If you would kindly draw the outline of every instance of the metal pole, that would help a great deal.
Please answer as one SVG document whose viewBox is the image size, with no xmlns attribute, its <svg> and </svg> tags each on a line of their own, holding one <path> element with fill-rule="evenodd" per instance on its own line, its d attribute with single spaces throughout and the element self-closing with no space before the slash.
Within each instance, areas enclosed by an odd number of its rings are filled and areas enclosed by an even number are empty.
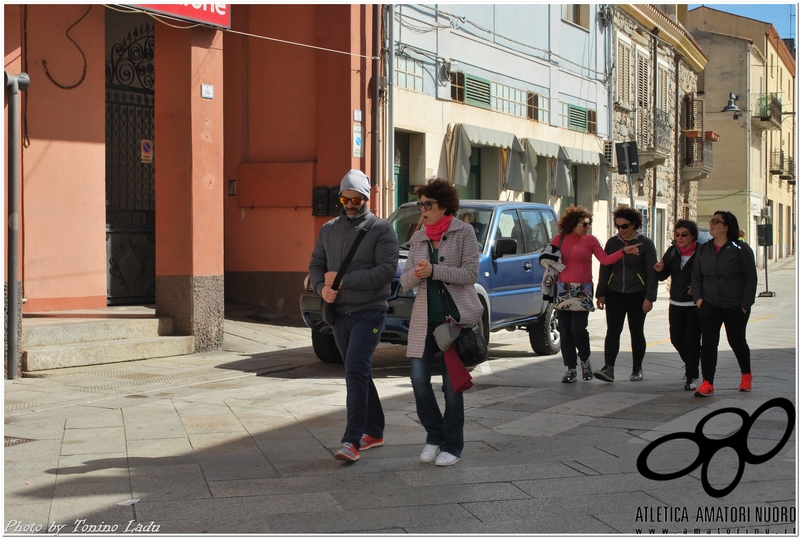
<svg viewBox="0 0 800 538">
<path fill-rule="evenodd" d="M 379 194 L 381 201 L 385 196 L 385 183 L 381 181 L 380 164 L 380 152 L 378 131 L 379 127 L 380 91 L 380 80 L 381 76 L 380 69 L 380 12 L 382 7 L 380 4 L 373 5 L 373 43 L 372 80 L 373 84 L 372 93 L 372 136 L 371 140 L 372 144 L 372 186 L 379 185 L 382 190 Z M 380 216 L 384 217 L 387 215 L 382 212 Z"/>
<path fill-rule="evenodd" d="M 387 167 L 387 185 L 393 184 L 394 180 L 395 144 L 394 119 L 394 68 L 395 46 L 394 32 L 395 20 L 395 4 L 389 5 L 388 22 L 388 35 L 389 43 L 387 69 L 388 97 L 388 115 L 386 163 Z M 395 192 L 396 186 L 390 192 Z"/>
<path fill-rule="evenodd" d="M 7 342 L 8 379 L 17 379 L 19 366 L 19 335 L 18 331 L 19 315 L 18 261 L 18 234 L 19 220 L 18 197 L 19 173 L 19 92 L 28 88 L 29 78 L 25 72 L 15 76 L 5 73 L 5 86 L 8 93 L 8 289 Z"/>
</svg>

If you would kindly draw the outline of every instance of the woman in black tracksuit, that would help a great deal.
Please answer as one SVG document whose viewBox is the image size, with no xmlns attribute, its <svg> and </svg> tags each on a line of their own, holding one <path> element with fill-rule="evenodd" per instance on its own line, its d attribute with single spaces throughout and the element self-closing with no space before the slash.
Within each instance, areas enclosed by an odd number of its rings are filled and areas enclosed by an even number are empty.
<svg viewBox="0 0 800 538">
<path fill-rule="evenodd" d="M 618 235 L 611 237 L 605 245 L 606 254 L 612 254 L 630 245 L 638 245 L 639 255 L 627 254 L 619 261 L 609 266 L 601 266 L 596 296 L 598 309 L 606 309 L 607 331 L 605 342 L 605 366 L 599 371 L 594 372 L 595 378 L 609 382 L 614 382 L 614 367 L 620 345 L 620 336 L 626 317 L 631 338 L 633 365 L 630 381 L 639 381 L 643 379 L 642 365 L 646 349 L 646 341 L 644 333 L 644 324 L 646 315 L 651 309 L 657 297 L 658 282 L 654 269 L 657 259 L 654 243 L 648 238 L 636 231 L 642 226 L 642 215 L 633 208 L 619 208 L 613 214 L 615 227 L 618 231 Z"/>
<path fill-rule="evenodd" d="M 752 387 L 752 373 L 750 367 L 750 350 L 746 340 L 746 326 L 755 297 L 757 285 L 757 276 L 754 255 L 748 244 L 739 240 L 739 226 L 736 217 L 728 211 L 717 211 L 710 222 L 710 233 L 713 238 L 697 250 L 692 273 L 692 292 L 699 311 L 702 335 L 701 358 L 703 381 L 694 396 L 712 396 L 721 326 L 724 322 L 728 342 L 736 357 L 742 374 L 739 390 L 749 392 Z"/>
<path fill-rule="evenodd" d="M 674 229 L 675 242 L 667 249 L 662 259 L 654 267 L 658 280 L 663 281 L 671 276 L 669 316 L 670 340 L 685 364 L 685 390 L 694 390 L 698 388 L 701 335 L 700 315 L 694 302 L 691 286 L 692 271 L 697 249 L 698 228 L 695 222 L 683 219 L 676 222 Z"/>
</svg>

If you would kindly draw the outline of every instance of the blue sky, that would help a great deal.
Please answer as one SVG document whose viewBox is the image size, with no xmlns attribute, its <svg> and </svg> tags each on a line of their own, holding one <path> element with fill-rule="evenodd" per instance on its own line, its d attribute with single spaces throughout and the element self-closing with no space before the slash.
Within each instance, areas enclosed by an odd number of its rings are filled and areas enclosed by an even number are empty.
<svg viewBox="0 0 800 538">
<path fill-rule="evenodd" d="M 797 5 L 792 3 L 774 4 L 754 4 L 750 3 L 734 4 L 723 4 L 708 3 L 704 4 L 688 4 L 690 10 L 703 5 L 717 10 L 731 13 L 766 22 L 773 24 L 782 38 L 794 37 L 797 40 Z M 790 27 L 790 8 L 793 15 Z"/>
</svg>

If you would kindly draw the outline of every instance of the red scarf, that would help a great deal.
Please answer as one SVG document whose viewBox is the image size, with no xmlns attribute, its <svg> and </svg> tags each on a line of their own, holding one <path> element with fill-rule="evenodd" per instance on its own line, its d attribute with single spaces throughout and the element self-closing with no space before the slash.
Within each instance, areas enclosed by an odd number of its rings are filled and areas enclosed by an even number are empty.
<svg viewBox="0 0 800 538">
<path fill-rule="evenodd" d="M 691 256 L 692 254 L 695 250 L 697 246 L 697 242 L 695 239 L 688 247 L 684 249 L 680 247 L 679 247 L 676 242 L 675 246 L 678 250 L 680 252 L 681 256 Z"/>
<path fill-rule="evenodd" d="M 453 218 L 453 215 L 445 215 L 438 221 L 435 224 L 431 225 L 426 222 L 425 224 L 426 236 L 433 241 L 439 241 L 444 233 L 446 232 Z"/>
</svg>

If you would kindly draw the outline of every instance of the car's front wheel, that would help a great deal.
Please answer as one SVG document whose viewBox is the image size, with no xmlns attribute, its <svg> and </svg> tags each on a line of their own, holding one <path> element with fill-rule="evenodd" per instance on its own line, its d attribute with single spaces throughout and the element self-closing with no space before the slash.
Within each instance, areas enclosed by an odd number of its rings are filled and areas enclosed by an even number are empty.
<svg viewBox="0 0 800 538">
<path fill-rule="evenodd" d="M 342 363 L 343 361 L 335 341 L 333 334 L 325 334 L 316 330 L 312 330 L 312 344 L 314 352 L 318 359 L 327 363 Z"/>
<path fill-rule="evenodd" d="M 561 349 L 561 342 L 557 316 L 553 303 L 549 303 L 543 315 L 537 323 L 530 326 L 528 330 L 530 343 L 534 352 L 539 355 L 552 355 L 558 353 Z"/>
</svg>

